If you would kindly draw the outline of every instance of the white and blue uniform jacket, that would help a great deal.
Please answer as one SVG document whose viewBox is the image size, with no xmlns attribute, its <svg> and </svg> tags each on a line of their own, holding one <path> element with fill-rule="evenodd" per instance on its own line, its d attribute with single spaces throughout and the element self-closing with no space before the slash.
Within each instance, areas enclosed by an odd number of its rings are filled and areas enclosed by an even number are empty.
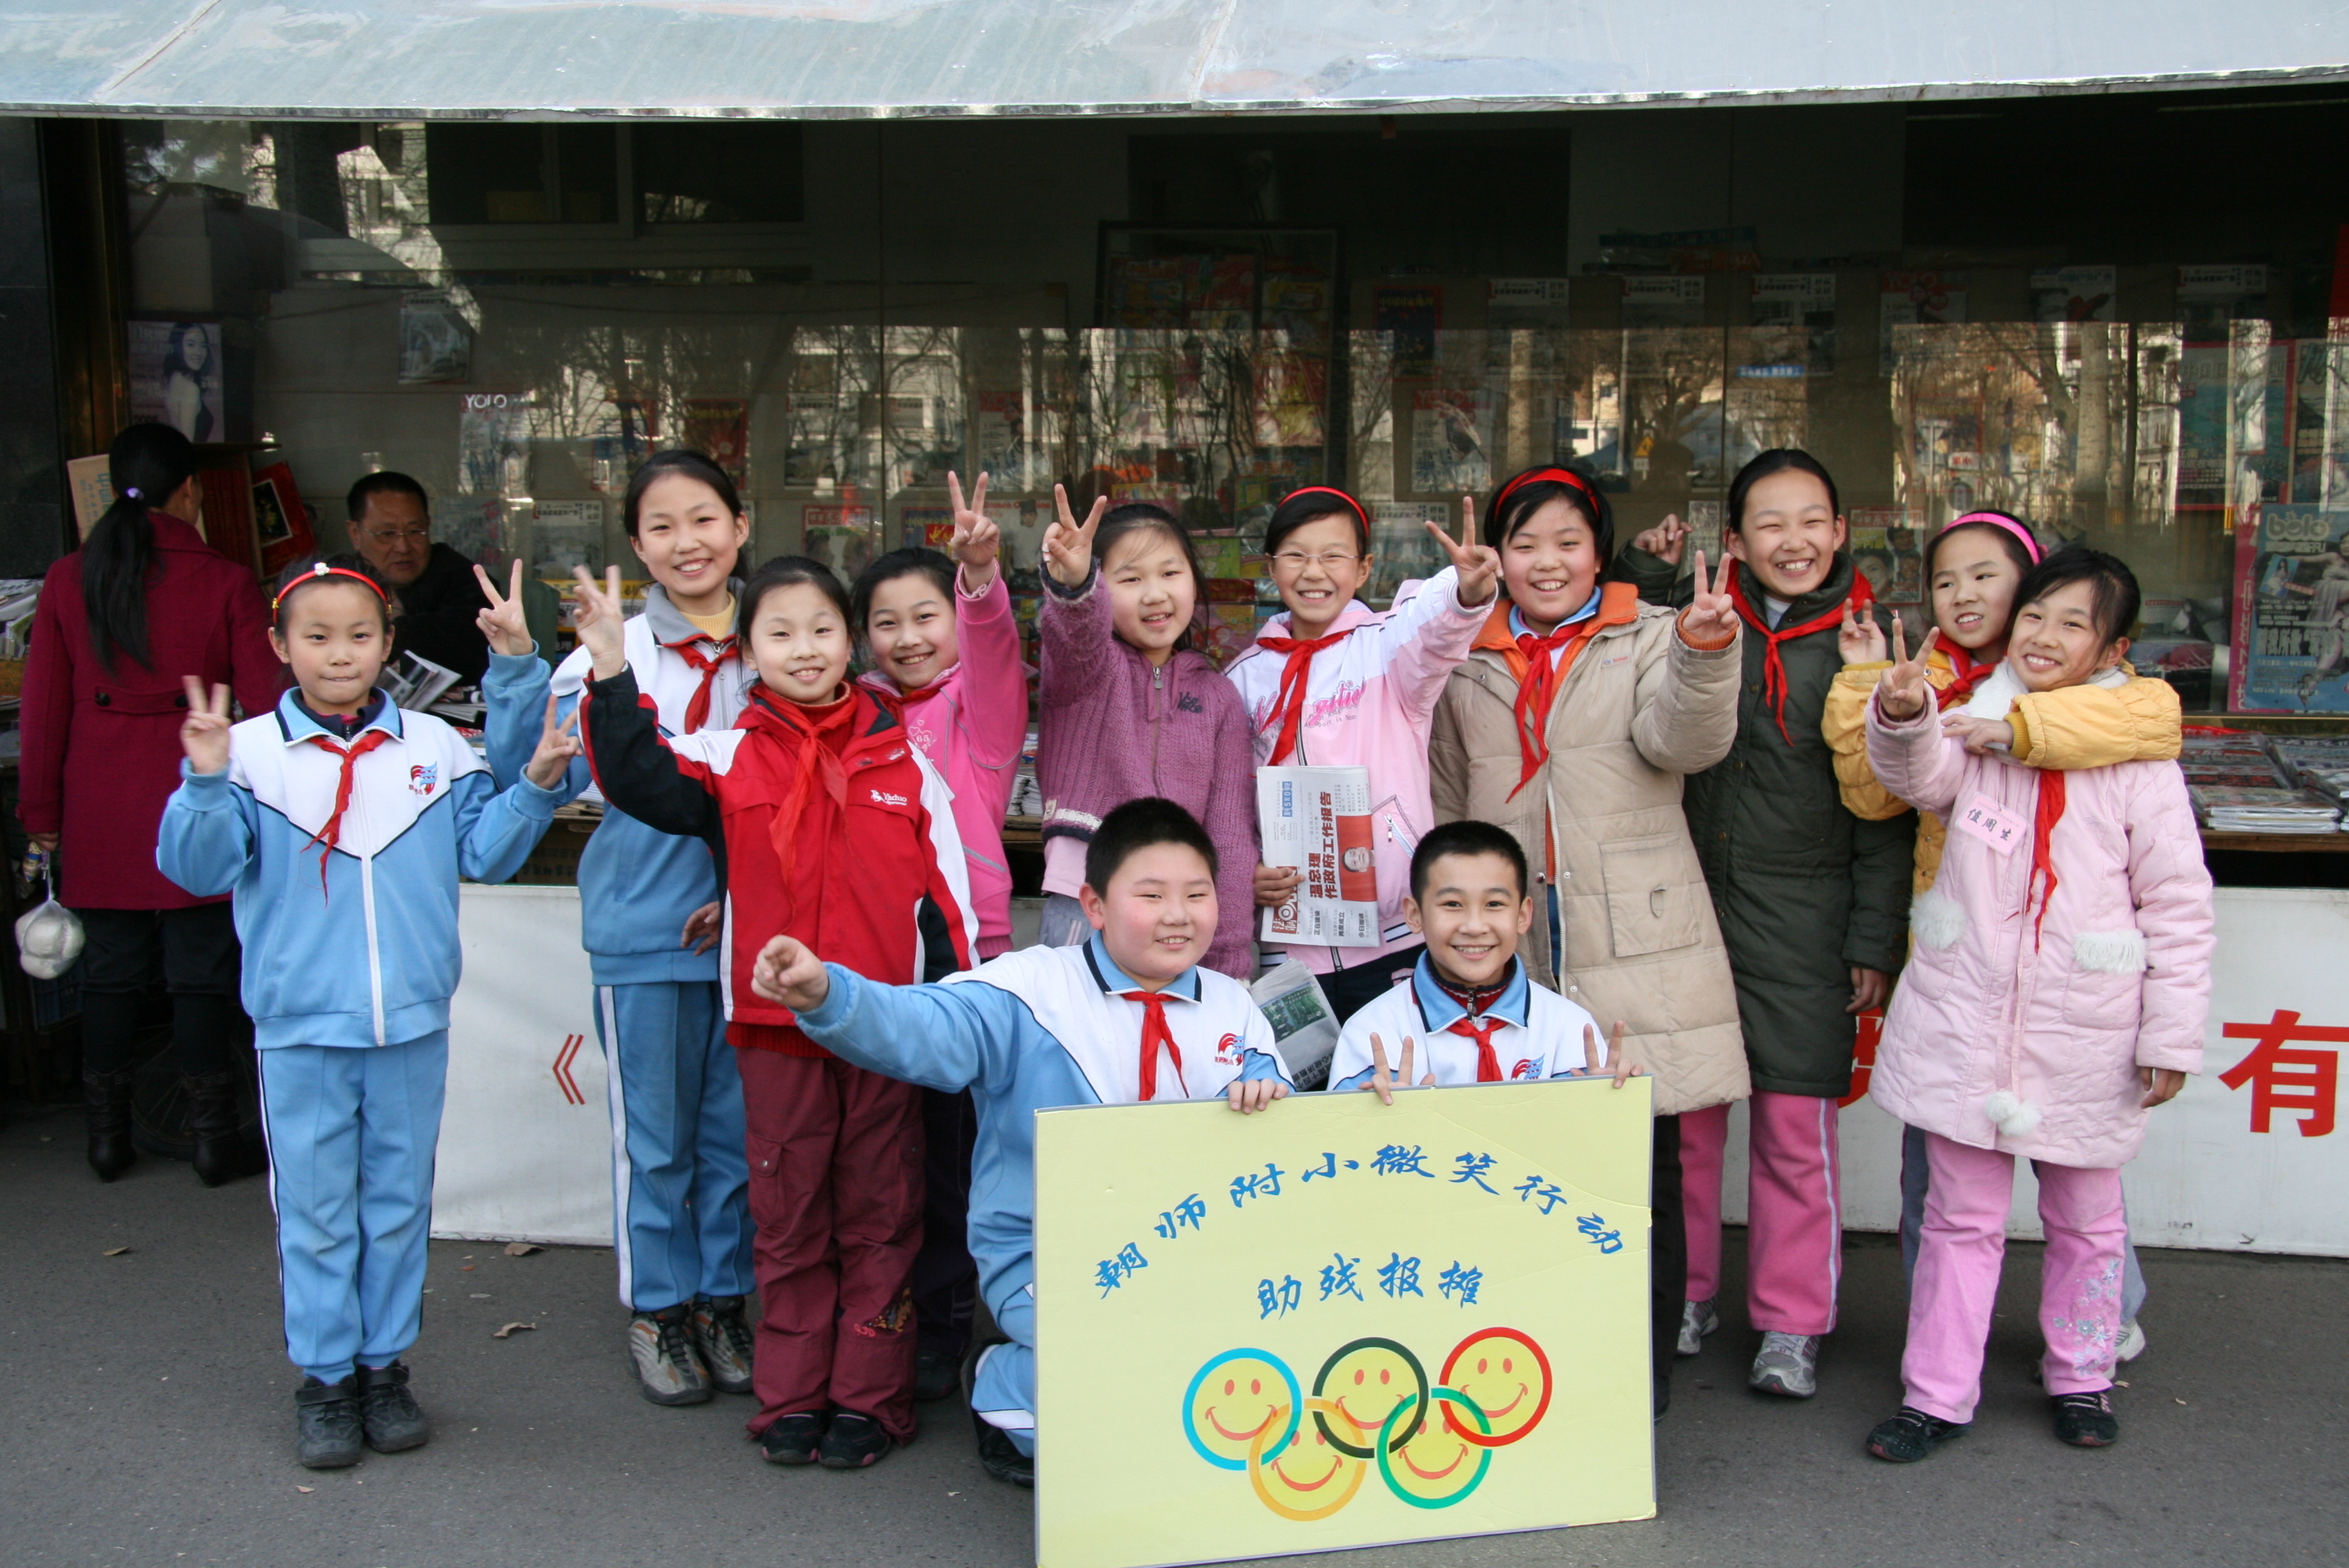
<svg viewBox="0 0 2349 1568">
<path fill-rule="evenodd" d="M 440 717 L 400 711 L 378 693 L 378 711 L 355 740 L 378 730 L 391 738 L 357 759 L 335 849 L 313 841 L 333 815 L 343 758 L 316 741 L 331 738 L 287 691 L 275 709 L 232 727 L 230 767 L 220 774 L 184 774 L 161 819 L 156 862 L 166 877 L 200 897 L 231 892 L 243 956 L 242 996 L 262 1049 L 293 1045 L 365 1047 L 399 1044 L 446 1029 L 460 975 L 459 877 L 501 882 L 517 871 L 545 829 L 559 797 L 523 779 L 502 794 L 466 741 Z"/>
<path fill-rule="evenodd" d="M 1400 1073 L 1402 1043 L 1406 1037 L 1415 1041 L 1413 1078 L 1433 1074 L 1439 1087 L 1477 1083 L 1478 1054 L 1475 1038 L 1450 1032 L 1467 1011 L 1437 983 L 1428 958 L 1423 954 L 1408 983 L 1396 985 L 1357 1011 L 1343 1027 L 1330 1066 L 1329 1087 L 1333 1092 L 1368 1087 L 1376 1069 L 1370 1036 L 1378 1034 L 1392 1068 Z M 1544 986 L 1530 983 L 1522 962 L 1514 964 L 1511 982 L 1483 1016 L 1506 1020 L 1491 1037 L 1503 1080 L 1568 1076 L 1585 1069 L 1587 1059 L 1582 1028 L 1596 1022 L 1587 1009 Z M 1602 1031 L 1598 1037 L 1603 1061 L 1608 1047 Z"/>
<path fill-rule="evenodd" d="M 722 844 L 663 833 L 606 804 L 605 816 L 582 853 L 578 876 L 582 898 L 583 938 L 597 985 L 720 979 L 723 948 L 696 954 L 681 945 L 683 925 L 693 911 L 720 897 Z M 492 655 L 483 685 L 489 762 L 502 788 L 519 779 L 538 742 L 550 688 L 565 716 L 577 710 L 593 656 L 582 647 L 552 674 L 537 655 Z M 645 613 L 626 622 L 624 649 L 639 692 L 654 699 L 664 739 L 683 735 L 688 705 L 702 683 L 702 674 L 676 650 L 683 643 L 709 657 L 718 648 L 676 608 L 659 584 L 647 587 Z M 728 656 L 711 682 L 709 708 L 700 728 L 719 732 L 735 727 L 757 676 L 741 659 Z M 559 801 L 596 794 L 587 758 L 574 758 L 559 788 Z"/>
<path fill-rule="evenodd" d="M 826 965 L 832 987 L 822 1007 L 796 1015 L 805 1035 L 855 1066 L 944 1091 L 971 1089 L 979 1117 L 969 1195 L 968 1241 L 991 1312 L 1031 1286 L 1034 1270 L 1034 1112 L 1056 1108 L 1138 1101 L 1143 1005 L 1121 995 L 1141 988 L 1116 967 L 1098 934 L 1081 947 L 1019 949 L 935 985 L 896 987 L 873 983 L 837 965 Z M 1156 1099 L 1221 1098 L 1235 1079 L 1288 1078 L 1268 1023 L 1240 982 L 1195 966 L 1166 988 L 1165 1018 L 1180 1055 L 1180 1069 L 1162 1053 L 1156 1067 Z"/>
</svg>

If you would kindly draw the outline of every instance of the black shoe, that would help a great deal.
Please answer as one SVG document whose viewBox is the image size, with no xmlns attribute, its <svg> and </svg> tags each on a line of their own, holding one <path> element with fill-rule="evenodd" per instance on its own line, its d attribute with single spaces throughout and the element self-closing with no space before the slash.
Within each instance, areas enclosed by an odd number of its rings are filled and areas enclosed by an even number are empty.
<svg viewBox="0 0 2349 1568">
<path fill-rule="evenodd" d="M 1030 1489 L 1034 1487 L 1034 1463 L 1032 1456 L 1021 1453 L 1008 1433 L 991 1425 L 975 1414 L 972 1418 L 977 1432 L 978 1458 L 987 1474 L 998 1480 Z"/>
<path fill-rule="evenodd" d="M 2111 1447 L 2118 1439 L 2117 1420 L 2113 1412 L 2110 1389 L 2055 1396 L 2051 1401 L 2054 1412 L 2055 1435 L 2064 1443 L 2084 1448 Z"/>
<path fill-rule="evenodd" d="M 945 1349 L 926 1346 L 917 1349 L 914 1398 L 917 1403 L 934 1402 L 950 1398 L 960 1388 L 961 1354 Z"/>
<path fill-rule="evenodd" d="M 692 1305 L 689 1320 L 692 1341 L 712 1384 L 720 1391 L 730 1394 L 748 1394 L 753 1391 L 754 1336 L 746 1317 L 746 1296 L 700 1297 Z"/>
<path fill-rule="evenodd" d="M 383 1454 L 420 1447 L 429 1437 L 429 1424 L 408 1387 L 409 1369 L 398 1360 L 381 1368 L 360 1367 L 357 1370 L 361 1418 L 367 1445 Z"/>
<path fill-rule="evenodd" d="M 128 1069 L 112 1072 L 83 1072 L 88 1139 L 87 1156 L 88 1163 L 102 1181 L 111 1182 L 135 1164 L 138 1156 L 132 1137 L 131 1104 L 135 1072 Z"/>
<path fill-rule="evenodd" d="M 1895 1416 L 1876 1427 L 1868 1439 L 1868 1452 L 1881 1460 L 1897 1463 L 1915 1462 L 1928 1457 L 1941 1444 L 1961 1437 L 1971 1429 L 1970 1424 L 1949 1422 L 1905 1405 Z"/>
<path fill-rule="evenodd" d="M 1660 1422 L 1664 1414 L 1669 1410 L 1671 1403 L 1671 1380 L 1668 1373 L 1654 1373 L 1652 1377 L 1652 1408 L 1651 1423 Z"/>
<path fill-rule="evenodd" d="M 210 1073 L 182 1076 L 181 1086 L 187 1103 L 187 1128 L 192 1145 L 191 1162 L 198 1178 L 209 1188 L 256 1173 L 263 1167 L 243 1129 L 238 1073 L 232 1068 Z"/>
<path fill-rule="evenodd" d="M 790 1414 L 775 1419 L 758 1437 L 762 1457 L 771 1463 L 797 1466 L 815 1463 L 824 1434 L 824 1417 L 815 1414 Z"/>
<path fill-rule="evenodd" d="M 843 1410 L 834 1414 L 824 1434 L 816 1458 L 824 1468 L 843 1470 L 869 1468 L 887 1454 L 895 1443 L 874 1418 L 856 1412 Z"/>
<path fill-rule="evenodd" d="M 330 1385 L 313 1377 L 306 1377 L 295 1396 L 297 1413 L 297 1460 L 305 1469 L 322 1470 L 346 1468 L 357 1463 L 363 1452 L 363 1427 L 356 1379 L 350 1377 Z"/>
</svg>

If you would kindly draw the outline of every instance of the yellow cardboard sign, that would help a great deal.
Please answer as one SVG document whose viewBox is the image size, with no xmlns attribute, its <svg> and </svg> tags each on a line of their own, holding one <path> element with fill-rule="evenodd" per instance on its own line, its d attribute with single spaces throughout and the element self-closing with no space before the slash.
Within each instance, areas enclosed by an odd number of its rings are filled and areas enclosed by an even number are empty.
<svg viewBox="0 0 2349 1568">
<path fill-rule="evenodd" d="M 1404 1090 L 1389 1108 L 1367 1092 L 1297 1096 L 1245 1119 L 1218 1102 L 1074 1108 L 1037 1117 L 1038 1554 L 1043 1568 L 1140 1568 L 1652 1517 L 1654 1511 L 1649 1306 L 1650 1079 L 1616 1088 L 1604 1078 Z"/>
</svg>

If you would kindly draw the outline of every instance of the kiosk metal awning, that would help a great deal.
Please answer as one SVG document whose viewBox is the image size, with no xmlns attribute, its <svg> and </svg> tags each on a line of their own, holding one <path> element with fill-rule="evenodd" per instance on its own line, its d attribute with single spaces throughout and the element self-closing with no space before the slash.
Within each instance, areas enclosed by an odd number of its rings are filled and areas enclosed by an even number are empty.
<svg viewBox="0 0 2349 1568">
<path fill-rule="evenodd" d="M 356 119 L 647 117 L 843 118 L 1273 113 L 1944 98 L 2174 87 L 2265 86 L 2349 80 L 2349 9 L 2326 0 L 2269 0 L 2237 6 L 2203 0 L 1953 0 L 1939 5 L 1907 0 L 1651 0 L 1603 5 L 1586 0 L 0 0 L 0 113 Z"/>
</svg>

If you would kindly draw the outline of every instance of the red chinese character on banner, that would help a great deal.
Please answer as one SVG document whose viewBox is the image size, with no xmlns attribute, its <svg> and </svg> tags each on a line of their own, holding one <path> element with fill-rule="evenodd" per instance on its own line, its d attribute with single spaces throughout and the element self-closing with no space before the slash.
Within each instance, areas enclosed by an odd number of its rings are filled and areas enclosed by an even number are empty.
<svg viewBox="0 0 2349 1568">
<path fill-rule="evenodd" d="M 2337 1049 L 2286 1050 L 2287 1041 L 2349 1043 L 2349 1028 L 2302 1026 L 2298 1011 L 2277 1010 L 2269 1024 L 2224 1024 L 2224 1037 L 2255 1039 L 2259 1044 L 2242 1059 L 2219 1078 L 2229 1089 L 2239 1089 L 2247 1081 L 2253 1085 L 2250 1130 L 2263 1134 L 2271 1131 L 2271 1115 L 2277 1110 L 2303 1115 L 2298 1130 L 2302 1137 L 2326 1136 L 2335 1129 L 2340 1054 Z"/>
</svg>

